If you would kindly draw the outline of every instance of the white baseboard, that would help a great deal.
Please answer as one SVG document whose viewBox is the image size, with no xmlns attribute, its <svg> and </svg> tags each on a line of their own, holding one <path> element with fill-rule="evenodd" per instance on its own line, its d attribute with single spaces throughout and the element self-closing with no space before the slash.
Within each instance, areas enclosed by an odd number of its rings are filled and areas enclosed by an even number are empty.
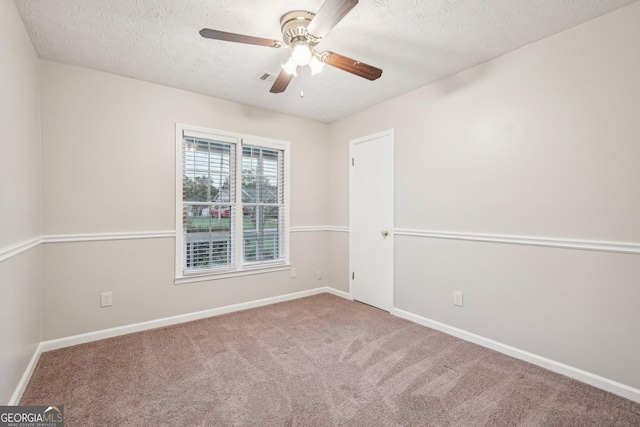
<svg viewBox="0 0 640 427">
<path fill-rule="evenodd" d="M 42 348 L 43 346 L 41 342 L 37 347 L 29 363 L 10 400 L 7 404 L 14 406 L 18 405 L 22 396 L 33 373 L 36 367 L 43 350 Z"/>
<path fill-rule="evenodd" d="M 559 362 L 489 339 L 464 330 L 447 325 L 409 312 L 395 308 L 390 313 L 396 316 L 413 322 L 448 334 L 456 337 L 482 346 L 547 369 L 631 400 L 640 403 L 640 390 L 623 384 Z"/>
<path fill-rule="evenodd" d="M 257 300 L 196 312 L 123 326 L 41 342 L 38 346 L 8 405 L 17 405 L 20 400 L 33 373 L 41 354 L 44 352 L 114 337 L 147 330 L 173 325 L 243 310 L 292 300 L 323 293 L 330 293 L 350 300 L 349 294 L 327 287 L 322 287 L 313 289 Z"/>
<path fill-rule="evenodd" d="M 314 289 L 267 298 L 196 312 L 149 321 L 112 328 L 41 342 L 42 352 L 54 350 L 113 337 L 182 323 L 253 308 L 301 298 L 322 293 L 329 293 L 347 299 L 351 299 L 350 294 L 328 287 L 322 287 Z"/>
<path fill-rule="evenodd" d="M 327 292 L 329 288 L 323 287 L 257 300 L 196 312 L 148 321 L 66 337 L 58 339 L 46 341 L 42 343 L 42 351 L 49 351 L 95 341 L 128 334 L 197 320 L 243 310 L 301 298 Z"/>
<path fill-rule="evenodd" d="M 34 371 L 40 357 L 43 352 L 128 334 L 182 323 L 205 318 L 291 300 L 324 293 L 328 293 L 345 299 L 353 300 L 349 293 L 329 287 L 322 287 L 309 290 L 206 310 L 113 328 L 52 340 L 41 342 L 36 349 L 8 405 L 17 405 Z M 400 309 L 393 308 L 391 314 L 500 352 L 516 358 L 539 366 L 640 403 L 640 390 L 608 379 L 498 342 Z"/>
<path fill-rule="evenodd" d="M 336 296 L 341 297 L 348 300 L 353 300 L 352 296 L 347 292 L 341 291 L 334 288 L 328 287 L 326 287 L 325 290 L 326 293 L 329 293 Z"/>
</svg>

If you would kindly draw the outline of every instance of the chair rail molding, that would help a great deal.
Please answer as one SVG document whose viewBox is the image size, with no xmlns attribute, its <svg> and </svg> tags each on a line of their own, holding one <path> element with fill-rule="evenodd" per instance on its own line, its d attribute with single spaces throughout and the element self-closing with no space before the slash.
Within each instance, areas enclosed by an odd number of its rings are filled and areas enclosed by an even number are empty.
<svg viewBox="0 0 640 427">
<path fill-rule="evenodd" d="M 50 235 L 43 235 L 12 245 L 0 248 L 0 262 L 3 262 L 28 250 L 41 244 L 105 241 L 164 238 L 176 238 L 176 232 L 172 230 L 162 230 L 160 231 L 122 232 L 98 233 L 60 234 Z M 349 227 L 331 226 L 321 225 L 323 226 L 298 226 L 289 228 L 291 233 L 320 232 L 330 231 L 331 232 L 349 232 Z"/>
<path fill-rule="evenodd" d="M 133 232 L 111 233 L 64 234 L 58 235 L 46 235 L 42 237 L 42 243 L 48 244 L 49 243 L 87 242 L 96 241 L 119 240 L 145 239 L 154 238 L 170 238 L 176 236 L 176 232 L 172 230 L 168 231 L 155 231 Z"/>
<path fill-rule="evenodd" d="M 311 232 L 329 231 L 332 232 L 349 232 L 349 227 L 335 226 L 293 226 L 289 229 L 292 233 Z"/>
<path fill-rule="evenodd" d="M 36 237 L 30 240 L 23 241 L 17 244 L 2 248 L 0 248 L 0 262 L 3 262 L 28 250 L 38 245 L 42 242 L 42 237 Z"/>
<path fill-rule="evenodd" d="M 629 254 L 640 255 L 640 243 L 630 242 L 619 242 L 575 239 L 508 235 L 467 233 L 439 231 L 408 229 L 394 229 L 395 235 L 436 239 L 459 240 L 522 245 L 581 250 Z"/>
</svg>

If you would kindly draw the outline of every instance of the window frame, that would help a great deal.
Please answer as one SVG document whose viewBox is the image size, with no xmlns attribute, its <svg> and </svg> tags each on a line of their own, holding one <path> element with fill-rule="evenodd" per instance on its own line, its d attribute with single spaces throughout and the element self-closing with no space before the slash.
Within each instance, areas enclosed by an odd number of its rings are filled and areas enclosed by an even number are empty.
<svg viewBox="0 0 640 427">
<path fill-rule="evenodd" d="M 176 123 L 176 182 L 175 216 L 176 230 L 175 261 L 175 284 L 189 283 L 286 270 L 291 269 L 290 260 L 290 141 L 280 140 L 221 130 L 207 128 L 180 123 Z M 235 265 L 213 269 L 206 269 L 194 271 L 185 271 L 186 252 L 185 247 L 185 236 L 183 220 L 183 144 L 185 131 L 191 136 L 235 144 L 235 180 L 235 209 L 232 210 L 235 228 L 232 232 L 232 249 L 235 261 Z M 277 150 L 282 150 L 284 156 L 283 163 L 283 199 L 281 211 L 280 250 L 284 251 L 283 259 L 260 262 L 252 261 L 245 263 L 243 255 L 244 239 L 244 234 L 242 190 L 242 158 L 244 145 Z"/>
</svg>

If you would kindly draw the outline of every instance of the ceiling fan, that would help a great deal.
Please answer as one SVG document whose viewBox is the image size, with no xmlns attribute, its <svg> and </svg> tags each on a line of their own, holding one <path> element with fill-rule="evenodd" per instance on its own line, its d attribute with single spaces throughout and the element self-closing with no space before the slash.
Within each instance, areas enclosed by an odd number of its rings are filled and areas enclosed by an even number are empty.
<svg viewBox="0 0 640 427">
<path fill-rule="evenodd" d="M 283 41 L 250 36 L 205 28 L 200 31 L 200 35 L 205 38 L 277 48 L 285 46 L 293 48 L 292 54 L 287 63 L 282 65 L 282 69 L 270 90 L 271 93 L 281 93 L 285 91 L 293 77 L 297 75 L 297 67 L 309 65 L 313 75 L 321 71 L 324 63 L 369 80 L 375 80 L 381 76 L 383 70 L 364 63 L 330 51 L 319 53 L 313 48 L 358 4 L 358 0 L 326 0 L 316 14 L 306 11 L 297 10 L 286 13 L 280 20 Z"/>
</svg>

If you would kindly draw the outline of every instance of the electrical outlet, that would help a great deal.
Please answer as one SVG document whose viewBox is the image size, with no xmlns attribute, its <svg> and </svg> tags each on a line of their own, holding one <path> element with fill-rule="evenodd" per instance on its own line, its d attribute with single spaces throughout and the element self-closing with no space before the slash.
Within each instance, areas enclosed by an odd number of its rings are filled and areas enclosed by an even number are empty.
<svg viewBox="0 0 640 427">
<path fill-rule="evenodd" d="M 101 293 L 101 307 L 105 307 L 112 306 L 112 292 L 103 292 L 105 293 Z"/>
<path fill-rule="evenodd" d="M 296 268 L 292 267 L 291 266 L 290 273 L 290 277 L 293 278 L 291 279 L 296 278 L 297 273 Z"/>
<path fill-rule="evenodd" d="M 317 280 L 322 280 L 323 278 L 323 274 L 322 270 L 318 270 L 317 273 Z"/>
<path fill-rule="evenodd" d="M 454 291 L 454 305 L 462 307 L 463 305 L 463 293 L 458 291 Z"/>
</svg>

